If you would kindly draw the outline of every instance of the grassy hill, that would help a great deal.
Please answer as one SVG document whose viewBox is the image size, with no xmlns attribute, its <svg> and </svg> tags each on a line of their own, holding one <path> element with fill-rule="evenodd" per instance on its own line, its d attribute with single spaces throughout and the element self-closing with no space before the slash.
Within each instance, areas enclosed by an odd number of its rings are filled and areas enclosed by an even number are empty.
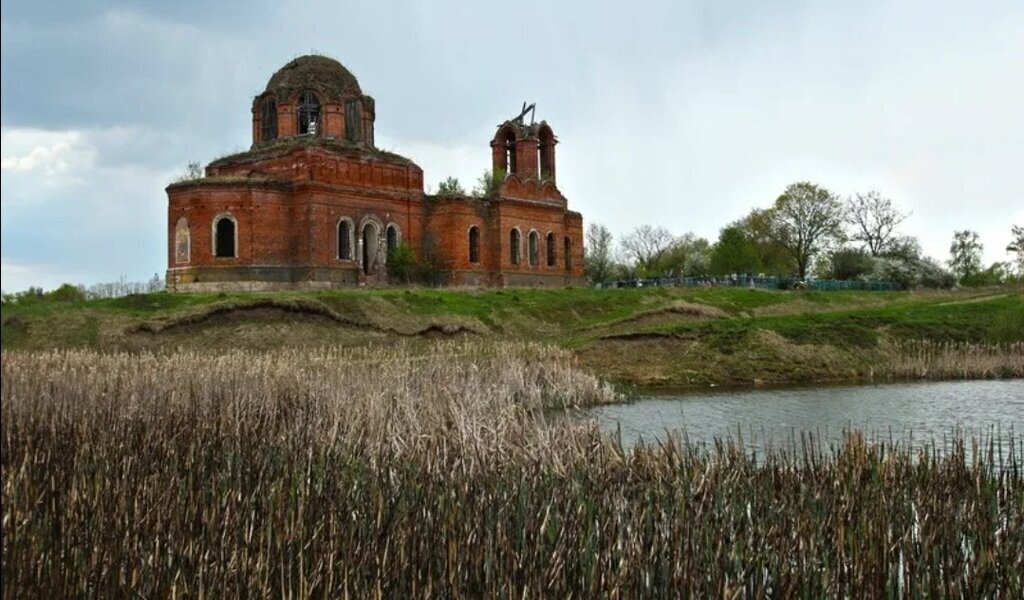
<svg viewBox="0 0 1024 600">
<path fill-rule="evenodd" d="M 387 289 L 249 294 L 152 294 L 88 301 L 35 299 L 2 305 L 2 343 L 4 350 L 39 350 L 80 347 L 114 351 L 161 350 L 189 348 L 213 351 L 235 348 L 392 345 L 399 343 L 429 351 L 435 339 L 470 337 L 478 339 L 540 341 L 572 349 L 583 365 L 609 379 L 642 385 L 682 386 L 714 383 L 801 382 L 887 377 L 1024 376 L 1024 292 L 1020 288 L 926 292 L 797 292 L 715 288 L 699 289 L 644 288 L 612 290 L 576 289 L 433 290 Z"/>
</svg>

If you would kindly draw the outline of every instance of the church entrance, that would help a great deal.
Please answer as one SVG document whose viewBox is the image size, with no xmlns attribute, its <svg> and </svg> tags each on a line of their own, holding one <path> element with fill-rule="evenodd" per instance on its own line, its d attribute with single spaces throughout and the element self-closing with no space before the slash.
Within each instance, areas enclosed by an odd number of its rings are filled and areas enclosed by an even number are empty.
<svg viewBox="0 0 1024 600">
<path fill-rule="evenodd" d="M 363 227 L 362 236 L 362 261 L 364 274 L 370 275 L 375 267 L 377 262 L 379 250 L 378 235 L 377 227 L 372 223 L 368 223 Z"/>
</svg>

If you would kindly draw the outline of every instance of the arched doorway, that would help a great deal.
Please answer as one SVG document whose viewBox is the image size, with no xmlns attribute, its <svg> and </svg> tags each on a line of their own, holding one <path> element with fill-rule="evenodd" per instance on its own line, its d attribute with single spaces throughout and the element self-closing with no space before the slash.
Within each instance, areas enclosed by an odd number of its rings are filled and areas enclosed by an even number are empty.
<svg viewBox="0 0 1024 600">
<path fill-rule="evenodd" d="M 366 223 L 363 228 L 361 237 L 362 245 L 362 261 L 364 274 L 371 274 L 376 265 L 378 259 L 379 249 L 378 237 L 379 233 L 375 224 L 371 223 Z"/>
</svg>

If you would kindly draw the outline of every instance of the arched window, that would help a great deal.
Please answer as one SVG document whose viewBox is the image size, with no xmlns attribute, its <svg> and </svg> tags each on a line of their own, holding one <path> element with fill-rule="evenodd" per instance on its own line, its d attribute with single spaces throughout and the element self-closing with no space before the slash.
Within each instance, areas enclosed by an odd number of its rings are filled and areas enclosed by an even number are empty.
<svg viewBox="0 0 1024 600">
<path fill-rule="evenodd" d="M 572 271 L 573 267 L 572 258 L 572 239 L 567 235 L 564 239 L 564 251 L 565 271 Z"/>
<path fill-rule="evenodd" d="M 190 262 L 190 230 L 188 222 L 184 216 L 178 219 L 175 228 L 175 262 L 178 264 L 186 264 Z"/>
<path fill-rule="evenodd" d="M 337 231 L 338 250 L 337 253 L 338 258 L 342 260 L 352 260 L 353 256 L 352 240 L 352 222 L 344 218 L 338 222 Z"/>
<path fill-rule="evenodd" d="M 260 141 L 267 141 L 276 139 L 277 135 L 277 109 L 275 100 L 272 98 L 265 98 L 261 105 L 261 128 Z"/>
<path fill-rule="evenodd" d="M 539 234 L 535 231 L 530 231 L 528 238 L 528 253 L 530 266 L 538 266 L 539 262 Z"/>
<path fill-rule="evenodd" d="M 517 172 L 516 155 L 516 141 L 515 134 L 511 128 L 507 128 L 504 132 L 502 142 L 504 143 L 505 159 L 505 172 L 509 174 Z"/>
<path fill-rule="evenodd" d="M 554 182 L 555 176 L 555 145 L 556 141 L 552 130 L 546 125 L 542 125 L 539 132 L 539 143 L 540 175 L 541 179 Z"/>
<path fill-rule="evenodd" d="M 362 235 L 362 262 L 363 272 L 368 275 L 372 273 L 377 265 L 379 254 L 378 241 L 379 229 L 373 222 L 368 222 L 363 226 Z"/>
<path fill-rule="evenodd" d="M 386 234 L 387 254 L 390 256 L 398 247 L 400 240 L 399 234 L 397 226 L 393 224 L 389 224 L 386 229 Z"/>
<path fill-rule="evenodd" d="M 556 253 L 555 244 L 556 246 L 555 236 L 551 231 L 546 236 L 546 263 L 548 267 L 554 267 L 556 262 Z"/>
<path fill-rule="evenodd" d="M 517 229 L 511 229 L 509 238 L 510 252 L 510 262 L 514 265 L 519 265 L 521 258 L 521 232 Z"/>
<path fill-rule="evenodd" d="M 299 134 L 317 134 L 321 128 L 320 125 L 320 104 L 318 99 L 315 94 L 309 91 L 305 91 L 300 96 L 298 110 L 298 130 Z"/>
<path fill-rule="evenodd" d="M 470 227 L 468 235 L 469 255 L 469 263 L 479 263 L 479 228 L 475 225 Z"/>
<path fill-rule="evenodd" d="M 236 237 L 237 231 L 236 224 L 233 218 L 227 215 L 216 218 L 214 225 L 214 244 L 215 256 L 219 258 L 232 258 L 236 256 Z"/>
</svg>

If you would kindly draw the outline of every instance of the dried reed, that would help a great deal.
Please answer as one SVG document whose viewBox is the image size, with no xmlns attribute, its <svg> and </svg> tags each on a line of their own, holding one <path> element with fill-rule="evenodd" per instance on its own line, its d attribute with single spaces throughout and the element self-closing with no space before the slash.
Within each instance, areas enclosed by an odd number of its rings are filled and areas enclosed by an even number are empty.
<svg viewBox="0 0 1024 600">
<path fill-rule="evenodd" d="M 543 407 L 615 401 L 614 392 L 574 368 L 568 354 L 539 346 L 446 345 L 427 356 L 391 350 L 200 354 L 3 353 L 2 363 L 2 572 L 5 597 L 222 595 L 324 597 L 579 596 L 991 596 L 1020 597 L 1024 592 L 1024 477 L 1019 436 L 974 453 L 969 461 L 962 442 L 943 455 L 913 453 L 852 435 L 841 445 L 825 449 L 812 438 L 757 461 L 726 441 L 702 452 L 677 440 L 628 452 L 590 423 L 545 421 Z"/>
</svg>

